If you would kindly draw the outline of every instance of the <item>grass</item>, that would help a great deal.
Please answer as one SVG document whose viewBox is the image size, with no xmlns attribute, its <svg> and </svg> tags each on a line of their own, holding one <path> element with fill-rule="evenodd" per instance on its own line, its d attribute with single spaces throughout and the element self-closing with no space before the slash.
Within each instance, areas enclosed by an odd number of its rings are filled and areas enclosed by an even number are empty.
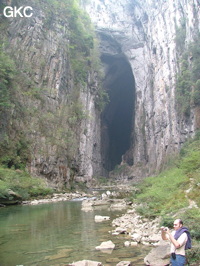
<svg viewBox="0 0 200 266">
<path fill-rule="evenodd" d="M 135 201 L 142 205 L 138 208 L 141 213 L 143 208 L 143 214 L 150 217 L 154 217 L 159 215 L 163 215 L 176 212 L 181 209 L 189 207 L 189 206 L 193 200 L 198 207 L 197 210 L 200 208 L 200 201 L 199 197 L 200 185 L 200 134 L 198 133 L 194 139 L 187 142 L 183 147 L 178 158 L 173 167 L 164 171 L 155 177 L 148 177 L 140 184 L 138 186 L 134 196 L 133 197 Z"/>
<path fill-rule="evenodd" d="M 25 171 L 8 169 L 1 167 L 0 168 L 0 200 L 5 200 L 7 199 L 12 200 L 12 196 L 10 196 L 9 191 L 11 190 L 17 194 L 23 199 L 21 200 L 26 200 L 35 197 L 41 196 L 45 196 L 49 194 L 52 194 L 52 189 L 48 188 L 44 180 L 40 178 L 32 177 L 27 173 Z"/>
<path fill-rule="evenodd" d="M 183 170 L 178 168 L 173 168 L 163 172 L 156 177 L 150 177 L 145 179 L 143 183 L 139 185 L 136 197 L 137 203 L 144 202 L 138 209 L 139 213 L 145 216 L 152 218 L 170 211 L 172 212 L 179 208 L 187 207 L 190 204 L 185 196 L 184 191 L 187 187 L 189 182 L 189 177 L 185 174 Z"/>
</svg>

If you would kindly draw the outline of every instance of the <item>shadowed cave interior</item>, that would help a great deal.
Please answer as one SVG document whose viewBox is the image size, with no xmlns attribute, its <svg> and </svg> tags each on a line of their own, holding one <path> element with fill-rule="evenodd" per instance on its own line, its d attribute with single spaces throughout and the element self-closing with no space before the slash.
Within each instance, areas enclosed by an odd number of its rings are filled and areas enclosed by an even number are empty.
<svg viewBox="0 0 200 266">
<path fill-rule="evenodd" d="M 112 171 L 115 167 L 115 166 L 120 164 L 123 158 L 129 165 L 133 165 L 133 159 L 129 156 L 127 154 L 133 143 L 133 136 L 132 136 L 134 121 L 134 112 L 135 90 L 135 83 L 134 78 L 131 67 L 129 63 L 126 59 L 124 55 L 102 55 L 101 59 L 104 65 L 105 69 L 105 79 L 103 85 L 109 96 L 109 102 L 105 108 L 102 114 L 101 121 L 101 134 L 102 150 L 103 166 L 106 171 Z"/>
</svg>

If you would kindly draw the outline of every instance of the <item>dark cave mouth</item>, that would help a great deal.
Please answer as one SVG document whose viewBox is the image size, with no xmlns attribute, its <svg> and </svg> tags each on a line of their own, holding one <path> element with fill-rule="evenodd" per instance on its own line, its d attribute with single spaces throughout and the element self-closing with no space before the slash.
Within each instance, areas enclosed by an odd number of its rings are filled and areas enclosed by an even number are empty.
<svg viewBox="0 0 200 266">
<path fill-rule="evenodd" d="M 107 92 L 109 96 L 109 102 L 102 113 L 101 122 L 102 155 L 103 167 L 107 172 L 111 171 L 118 165 L 122 162 L 122 156 L 129 165 L 133 165 L 133 159 L 130 155 L 126 156 L 128 152 L 132 146 L 133 142 L 133 138 L 134 114 L 135 90 L 135 83 L 134 78 L 131 67 L 124 55 L 102 55 L 101 59 L 105 67 L 105 78 L 103 86 Z"/>
</svg>

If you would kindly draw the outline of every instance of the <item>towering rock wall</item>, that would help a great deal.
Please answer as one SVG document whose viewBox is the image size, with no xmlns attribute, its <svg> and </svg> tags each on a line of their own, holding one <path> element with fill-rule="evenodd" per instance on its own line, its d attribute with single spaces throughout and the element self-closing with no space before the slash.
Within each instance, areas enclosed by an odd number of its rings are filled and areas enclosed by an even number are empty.
<svg viewBox="0 0 200 266">
<path fill-rule="evenodd" d="M 2 42 L 6 52 L 14 59 L 20 77 L 15 80 L 15 89 L 11 106 L 2 120 L 0 141 L 4 142 L 6 133 L 10 138 L 1 152 L 8 151 L 7 164 L 15 166 L 23 151 L 23 147 L 27 144 L 27 152 L 25 160 L 31 174 L 44 176 L 57 184 L 68 184 L 77 180 L 85 182 L 95 175 L 105 174 L 103 163 L 108 159 L 102 152 L 102 146 L 105 151 L 108 140 L 108 132 L 105 132 L 106 142 L 101 138 L 102 124 L 100 120 L 100 112 L 97 106 L 97 100 L 103 100 L 99 93 L 98 72 L 93 65 L 90 44 L 91 36 L 86 34 L 74 45 L 73 38 L 78 39 L 81 34 L 74 36 L 72 28 L 73 23 L 80 23 L 74 28 L 79 27 L 81 23 L 75 13 L 71 16 L 65 1 L 34 1 L 15 0 L 0 2 L 5 4 L 21 6 L 28 5 L 33 7 L 33 16 L 29 18 L 0 18 L 2 25 Z M 200 30 L 200 5 L 198 0 L 187 1 L 181 0 L 168 1 L 164 0 L 146 0 L 142 1 L 122 0 L 92 0 L 90 1 L 81 1 L 84 8 L 90 16 L 94 24 L 99 37 L 102 56 L 107 59 L 111 56 L 118 62 L 118 73 L 124 73 L 119 70 L 120 65 L 132 70 L 133 74 L 134 91 L 132 94 L 135 100 L 130 104 L 135 108 L 131 112 L 134 116 L 129 150 L 122 157 L 122 163 L 129 163 L 131 174 L 138 176 L 144 176 L 159 170 L 170 154 L 176 154 L 183 142 L 199 128 L 198 109 L 192 108 L 189 119 L 177 115 L 175 103 L 175 89 L 176 75 L 179 70 L 178 60 L 180 53 L 175 40 L 177 29 L 185 21 L 186 37 L 184 41 L 185 48 Z M 110 84 L 111 75 L 106 78 L 106 83 Z M 108 119 L 112 117 L 112 107 Z M 104 61 L 105 73 L 108 70 Z M 119 63 L 122 58 L 125 65 Z M 14 149 L 15 153 L 11 154 Z"/>
<path fill-rule="evenodd" d="M 73 16 L 69 11 L 79 12 L 76 6 L 71 5 L 65 5 L 62 1 L 52 4 L 47 1 L 12 1 L 3 1 L 4 6 L 32 6 L 33 15 L 29 17 L 23 17 L 6 18 L 1 14 L 1 41 L 6 52 L 15 62 L 18 77 L 14 81 L 14 93 L 11 97 L 12 106 L 7 110 L 6 125 L 1 133 L 1 155 L 8 158 L 0 160 L 9 166 L 19 168 L 23 156 L 29 171 L 32 175 L 42 176 L 50 180 L 58 187 L 64 185 L 70 186 L 76 180 L 86 181 L 101 170 L 100 145 L 100 126 L 99 111 L 96 107 L 96 99 L 98 95 L 98 74 L 90 56 L 94 51 L 86 45 L 81 43 L 83 49 L 88 53 L 84 60 L 83 52 L 77 48 L 73 38 L 79 38 L 83 41 L 80 36 L 76 36 L 78 29 L 75 27 L 82 27 L 82 20 L 72 22 Z M 27 152 L 21 149 L 22 141 L 26 146 Z M 89 38 L 92 33 L 88 27 L 87 31 Z M 18 155 L 19 163 L 15 162 Z M 4 138 L 7 134 L 9 141 Z M 72 36 L 72 26 L 74 31 Z"/>
<path fill-rule="evenodd" d="M 124 0 L 122 1 L 106 0 L 102 1 L 98 0 L 92 0 L 90 4 L 85 6 L 93 21 L 100 36 L 105 35 L 109 36 L 111 43 L 101 47 L 102 54 L 113 54 L 113 43 L 115 42 L 119 52 L 125 55 L 130 63 L 135 80 L 136 91 L 135 108 L 135 122 L 133 136 L 133 147 L 130 148 L 133 155 L 134 165 L 132 169 L 136 175 L 147 175 L 160 169 L 163 163 L 180 149 L 182 143 L 190 136 L 192 136 L 199 125 L 196 121 L 199 114 L 195 108 L 192 109 L 189 119 L 177 115 L 175 104 L 175 90 L 176 76 L 179 70 L 178 60 L 180 59 L 176 39 L 177 28 L 182 26 L 180 25 L 184 20 L 186 32 L 186 38 L 183 40 L 185 48 L 191 42 L 200 30 L 200 6 L 199 1 L 195 0 L 191 1 L 181 0 L 169 1 L 163 0 L 157 1 L 153 0 L 135 1 Z"/>
</svg>

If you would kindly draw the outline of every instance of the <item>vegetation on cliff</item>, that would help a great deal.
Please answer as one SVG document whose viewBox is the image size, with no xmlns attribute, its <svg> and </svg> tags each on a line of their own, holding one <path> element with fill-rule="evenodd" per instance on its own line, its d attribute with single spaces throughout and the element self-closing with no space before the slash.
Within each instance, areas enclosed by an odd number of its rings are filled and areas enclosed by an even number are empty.
<svg viewBox="0 0 200 266">
<path fill-rule="evenodd" d="M 27 200 L 34 197 L 44 197 L 44 196 L 52 194 L 52 189 L 48 187 L 44 180 L 40 178 L 34 178 L 30 176 L 27 172 L 19 170 L 8 169 L 0 167 L 0 203 L 6 204 L 10 204 L 17 203 L 23 200 Z"/>
<path fill-rule="evenodd" d="M 179 72 L 177 76 L 176 89 L 176 104 L 177 110 L 179 115 L 183 115 L 186 117 L 190 117 L 191 109 L 197 106 L 200 106 L 200 48 L 199 44 L 200 40 L 200 36 L 198 32 L 198 34 L 194 41 L 195 42 L 190 43 L 187 49 L 183 49 L 184 40 L 185 40 L 184 28 L 178 31 L 177 34 L 176 41 L 177 45 L 177 49 L 181 47 L 181 55 L 179 55 L 180 59 L 180 68 Z"/>
<path fill-rule="evenodd" d="M 80 92 L 88 89 L 94 96 L 96 107 L 101 111 L 107 100 L 107 94 L 101 88 L 99 84 L 100 70 L 100 58 L 98 52 L 98 44 L 93 27 L 88 15 L 80 8 L 78 0 L 61 1 L 55 0 L 30 1 L 35 11 L 36 18 L 21 19 L 16 17 L 13 23 L 18 30 L 13 31 L 10 20 L 2 16 L 0 20 L 1 37 L 0 46 L 0 91 L 1 95 L 0 104 L 0 165 L 7 168 L 24 170 L 35 158 L 42 157 L 44 161 L 53 155 L 57 161 L 59 157 L 64 157 L 65 163 L 70 169 L 70 176 L 64 177 L 73 180 L 74 172 L 78 171 L 76 157 L 78 152 L 80 133 L 80 126 L 83 121 L 90 119 L 80 100 Z M 51 85 L 50 78 L 64 83 L 63 88 L 57 88 L 57 84 Z M 48 178 L 47 174 L 39 170 L 37 175 L 43 175 Z M 19 6 L 21 2 L 16 0 L 11 3 Z M 49 71 L 51 61 L 54 61 L 52 71 Z M 26 43 L 25 38 L 30 38 L 30 42 Z M 22 30 L 24 35 L 18 39 Z M 62 71 L 66 71 L 65 75 L 61 77 Z M 28 26 L 32 30 L 26 32 Z M 38 40 L 33 39 L 35 33 Z M 67 172 L 65 168 L 62 172 Z M 40 25 L 38 28 L 38 20 Z"/>
</svg>

